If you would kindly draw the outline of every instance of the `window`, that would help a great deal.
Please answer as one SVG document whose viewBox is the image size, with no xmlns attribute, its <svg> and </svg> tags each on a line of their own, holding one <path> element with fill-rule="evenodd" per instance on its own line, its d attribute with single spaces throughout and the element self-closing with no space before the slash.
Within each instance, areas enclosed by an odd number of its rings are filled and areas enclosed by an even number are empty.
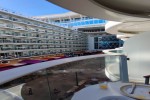
<svg viewBox="0 0 150 100">
<path fill-rule="evenodd" d="M 98 37 L 94 37 L 94 44 L 96 42 L 97 44 L 98 40 Z"/>
<path fill-rule="evenodd" d="M 78 21 L 82 18 L 74 18 L 75 21 Z"/>
<path fill-rule="evenodd" d="M 98 24 L 98 20 L 94 20 L 94 24 Z"/>
<path fill-rule="evenodd" d="M 60 22 L 60 20 L 55 20 L 55 22 Z"/>
<path fill-rule="evenodd" d="M 64 19 L 65 22 L 70 21 L 70 19 Z"/>
</svg>

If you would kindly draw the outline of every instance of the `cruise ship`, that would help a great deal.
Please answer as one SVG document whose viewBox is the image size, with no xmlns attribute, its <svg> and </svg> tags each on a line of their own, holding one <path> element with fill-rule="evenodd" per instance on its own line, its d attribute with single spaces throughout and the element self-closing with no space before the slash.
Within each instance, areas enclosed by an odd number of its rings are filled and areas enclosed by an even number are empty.
<svg viewBox="0 0 150 100">
<path fill-rule="evenodd" d="M 97 51 L 88 50 L 88 36 L 87 32 L 82 31 L 63 27 L 58 25 L 54 25 L 53 23 L 46 22 L 34 17 L 32 18 L 23 16 L 18 14 L 14 12 L 11 12 L 5 9 L 0 9 L 0 51 L 1 49 L 0 56 L 0 96 L 3 100 L 7 99 L 14 100 L 18 99 L 20 100 L 27 99 L 25 95 L 29 88 L 24 92 L 26 93 L 21 94 L 25 89 L 27 84 L 31 82 L 31 78 L 36 79 L 40 79 L 45 87 L 49 81 L 48 79 L 45 84 L 45 80 L 39 78 L 41 78 L 46 76 L 51 73 L 54 74 L 58 71 L 60 75 L 66 73 L 65 66 L 68 70 L 68 66 L 72 68 L 72 65 L 78 66 L 78 63 L 83 63 L 83 66 L 90 67 L 86 61 L 86 59 L 91 59 L 89 63 L 95 62 L 92 58 L 104 56 L 102 51 Z M 103 37 L 108 37 L 103 28 L 98 31 L 92 31 L 92 33 L 95 32 L 105 36 Z M 98 48 L 98 44 L 100 40 L 96 37 L 95 41 L 97 45 L 97 50 L 102 48 Z M 94 59 L 98 62 L 95 66 L 99 67 L 99 59 Z M 48 97 L 44 100 L 51 98 L 54 100 L 54 96 Z M 93 54 L 103 54 L 101 55 L 92 55 Z M 70 93 L 67 93 L 67 98 Z M 59 70 L 56 69 L 58 65 Z M 90 42 L 94 44 L 94 41 Z M 35 84 L 40 82 L 34 82 Z M 83 70 L 79 68 L 78 70 Z M 71 79 L 69 78 L 67 82 Z M 71 83 L 72 88 L 73 83 Z M 38 97 L 33 97 L 36 99 Z M 47 94 L 49 95 L 49 93 L 52 89 Z M 66 91 L 61 92 L 65 93 Z M 118 39 L 115 37 L 114 35 L 115 39 Z M 24 85 L 25 88 L 23 89 Z M 90 55 L 92 56 L 86 56 Z M 55 89 L 55 87 L 52 88 Z"/>
<path fill-rule="evenodd" d="M 117 67 L 116 68 L 117 64 L 113 64 L 109 66 L 109 67 L 105 69 L 105 73 L 109 79 L 113 80 L 117 80 L 123 76 L 124 76 L 124 78 L 130 82 L 143 83 L 149 84 L 149 68 L 150 70 L 149 64 L 150 66 L 149 57 L 149 51 L 150 49 L 148 45 L 149 41 L 150 32 L 149 27 L 150 23 L 149 22 L 149 14 L 150 16 L 149 5 L 150 1 L 149 0 L 145 0 L 141 2 L 140 0 L 108 0 L 81 0 L 66 0 L 62 1 L 58 0 L 47 0 L 49 1 L 60 6 L 75 12 L 89 16 L 91 16 L 96 18 L 100 18 L 111 21 L 106 24 L 106 29 L 105 27 L 106 32 L 108 32 L 112 34 L 120 34 L 131 35 L 132 37 L 126 40 L 123 47 L 124 53 L 124 55 L 128 58 L 127 61 L 124 59 L 119 66 L 123 65 L 127 66 L 128 69 L 120 70 L 124 67 Z M 74 96 L 72 100 L 80 100 L 81 98 L 86 100 L 90 100 L 94 98 L 96 98 L 93 100 L 109 100 L 109 98 L 105 97 L 97 95 L 93 93 L 94 94 L 86 97 L 88 98 L 84 98 L 83 94 L 86 94 L 86 89 L 90 89 L 94 91 L 95 86 L 92 88 L 88 88 L 84 89 L 84 91 L 82 95 L 82 90 Z M 147 94 L 147 98 L 142 92 L 138 95 L 131 95 L 132 93 L 133 92 L 127 93 L 124 92 L 125 95 L 130 97 L 132 98 L 126 98 L 120 97 L 121 100 L 129 100 L 133 98 L 135 99 L 148 100 L 150 99 L 148 95 Z M 107 95 L 111 97 L 110 98 L 115 99 L 114 95 Z M 122 89 L 120 85 L 120 91 L 122 91 L 123 87 Z M 112 92 L 108 91 L 107 92 L 108 94 Z M 103 94 L 105 92 L 99 91 Z M 122 73 L 126 74 L 127 75 L 122 75 Z M 115 87 L 114 83 L 114 86 L 110 87 L 111 88 Z M 117 96 L 120 96 L 119 92 Z M 118 85 L 119 87 L 119 84 L 115 83 Z M 143 79 L 146 78 L 146 80 Z M 87 93 L 89 93 L 88 90 Z M 100 98 L 101 97 L 101 99 L 97 99 Z"/>
<path fill-rule="evenodd" d="M 48 22 L 36 20 L 36 17 L 32 18 L 28 18 L 8 12 L 7 10 L 0 10 L 1 48 L 1 59 L 0 68 L 2 69 L 0 72 L 0 97 L 4 100 L 51 100 L 108 100 L 112 99 L 123 100 L 150 100 L 149 89 L 150 91 L 149 80 L 150 77 L 149 72 L 149 53 L 150 49 L 148 45 L 150 40 L 149 27 L 149 5 L 150 1 L 146 0 L 142 2 L 138 0 L 112 0 L 108 1 L 104 0 L 48 0 L 48 1 L 70 10 L 78 13 L 82 17 L 89 19 L 92 18 L 87 16 L 92 16 L 93 21 L 96 18 L 101 18 L 105 20 L 110 20 L 105 25 L 105 32 L 103 32 L 104 26 L 99 27 L 94 25 L 92 28 L 86 27 L 82 24 L 66 24 L 70 19 L 65 20 L 65 24 L 56 18 L 50 25 L 49 18 L 41 17 L 41 19 Z M 122 48 L 118 48 L 114 50 L 108 50 L 108 54 L 97 50 L 92 52 L 93 49 L 101 49 L 99 43 L 105 45 L 105 42 L 99 42 L 102 40 L 109 40 L 110 38 L 106 36 L 107 33 L 113 34 L 112 36 L 117 36 L 114 34 L 119 34 L 124 37 L 127 38 Z M 89 48 L 89 37 L 93 32 L 93 46 L 91 50 L 87 51 Z M 96 36 L 97 32 L 105 36 L 104 37 Z M 77 18 L 76 20 L 81 20 Z M 107 46 L 104 46 L 105 49 Z"/>
<path fill-rule="evenodd" d="M 94 28 L 94 26 L 98 28 L 98 27 L 99 25 L 99 30 L 103 31 L 105 30 L 104 28 L 107 21 L 105 20 L 100 19 L 96 18 L 90 17 L 83 15 L 73 12 L 66 12 L 68 13 L 57 14 L 53 14 L 41 16 L 35 16 L 35 18 L 38 18 L 49 23 L 55 24 L 63 27 L 75 29 L 77 30 L 78 28 L 85 27 L 89 27 L 93 26 Z M 98 30 L 97 28 L 97 33 L 98 31 Z"/>
<path fill-rule="evenodd" d="M 0 13 L 0 37 L 1 35 L 0 42 L 0 50 L 1 50 L 0 54 L 1 60 L 6 59 L 11 59 L 15 58 L 36 56 L 43 55 L 51 54 L 56 53 L 66 53 L 78 51 L 85 51 L 87 48 L 86 40 L 87 40 L 86 34 L 81 32 L 65 28 L 50 24 L 47 23 L 43 21 L 38 20 L 34 18 L 29 18 L 17 15 L 15 13 L 11 13 L 6 10 L 2 10 L 1 8 Z"/>
<path fill-rule="evenodd" d="M 123 40 L 119 39 L 117 35 L 113 34 L 108 34 L 110 33 L 105 32 L 105 26 L 107 22 L 108 21 L 96 18 L 90 17 L 73 12 L 68 12 L 66 13 L 59 14 L 55 14 L 40 16 L 38 16 L 34 17 L 37 18 L 52 24 L 58 25 L 62 27 L 68 28 L 74 30 L 80 31 L 81 32 L 86 33 L 87 37 L 87 46 L 88 50 L 92 51 L 97 50 L 112 49 L 120 47 L 122 47 L 123 43 L 124 43 Z"/>
</svg>

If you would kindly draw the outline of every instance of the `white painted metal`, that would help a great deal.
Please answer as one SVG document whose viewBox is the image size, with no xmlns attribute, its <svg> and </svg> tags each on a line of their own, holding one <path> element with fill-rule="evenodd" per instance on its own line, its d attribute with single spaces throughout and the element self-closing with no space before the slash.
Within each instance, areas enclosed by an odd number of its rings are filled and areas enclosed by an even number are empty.
<svg viewBox="0 0 150 100">
<path fill-rule="evenodd" d="M 122 12 L 120 12 L 113 10 L 107 9 L 107 8 L 95 3 L 93 0 L 47 0 L 49 1 L 60 6 L 70 10 L 81 14 L 84 15 L 93 17 L 103 19 L 114 21 L 132 21 L 143 20 L 146 18 L 134 17 L 132 16 L 137 16 L 136 14 L 134 15 L 127 14 Z M 115 3 L 116 0 L 115 0 L 111 3 Z M 129 0 L 121 0 L 124 1 L 128 1 L 129 3 Z M 138 0 L 134 0 L 135 4 L 137 1 Z M 142 2 L 146 4 L 148 2 Z M 129 6 L 127 5 L 126 5 L 127 7 Z"/>
<path fill-rule="evenodd" d="M 106 54 L 102 54 L 98 55 L 94 55 L 86 56 L 75 57 L 62 59 L 50 61 L 39 63 L 30 65 L 22 66 L 24 67 L 15 68 L 8 70 L 7 70 L 0 72 L 0 84 L 2 84 L 10 81 L 23 76 L 37 71 L 48 68 L 53 67 L 57 65 L 58 65 L 70 62 L 82 60 L 87 59 L 99 57 L 104 57 L 108 55 Z"/>
</svg>

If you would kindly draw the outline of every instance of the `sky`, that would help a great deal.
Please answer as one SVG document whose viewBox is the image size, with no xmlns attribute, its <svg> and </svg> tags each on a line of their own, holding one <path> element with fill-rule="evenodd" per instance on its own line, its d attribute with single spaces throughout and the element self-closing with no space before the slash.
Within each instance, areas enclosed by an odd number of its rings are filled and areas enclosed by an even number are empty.
<svg viewBox="0 0 150 100">
<path fill-rule="evenodd" d="M 64 13 L 69 12 L 69 11 L 53 4 L 45 0 L 0 0 L 0 8 L 3 8 L 14 11 L 27 16 L 38 16 L 42 15 L 57 14 Z"/>
</svg>

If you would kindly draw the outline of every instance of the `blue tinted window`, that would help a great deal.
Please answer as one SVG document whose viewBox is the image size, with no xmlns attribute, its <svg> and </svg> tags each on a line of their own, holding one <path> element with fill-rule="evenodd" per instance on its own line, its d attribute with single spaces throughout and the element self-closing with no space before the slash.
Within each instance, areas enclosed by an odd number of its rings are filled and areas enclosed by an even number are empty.
<svg viewBox="0 0 150 100">
<path fill-rule="evenodd" d="M 75 23 L 73 23 L 73 26 L 77 26 L 77 24 Z"/>
<path fill-rule="evenodd" d="M 94 24 L 98 24 L 98 20 L 94 20 Z"/>
<path fill-rule="evenodd" d="M 73 20 L 78 21 L 80 20 L 80 18 L 76 18 Z"/>
<path fill-rule="evenodd" d="M 85 21 L 86 25 L 88 25 L 90 23 L 87 21 Z"/>
<path fill-rule="evenodd" d="M 99 23 L 102 23 L 102 20 L 99 20 Z"/>
<path fill-rule="evenodd" d="M 71 26 L 73 26 L 73 23 L 70 23 Z"/>
<path fill-rule="evenodd" d="M 93 24 L 93 20 L 92 20 L 88 22 L 91 24 Z"/>
<path fill-rule="evenodd" d="M 81 25 L 85 25 L 85 24 L 82 20 Z"/>
<path fill-rule="evenodd" d="M 77 23 L 79 27 L 81 24 L 79 21 L 78 23 Z"/>
</svg>

